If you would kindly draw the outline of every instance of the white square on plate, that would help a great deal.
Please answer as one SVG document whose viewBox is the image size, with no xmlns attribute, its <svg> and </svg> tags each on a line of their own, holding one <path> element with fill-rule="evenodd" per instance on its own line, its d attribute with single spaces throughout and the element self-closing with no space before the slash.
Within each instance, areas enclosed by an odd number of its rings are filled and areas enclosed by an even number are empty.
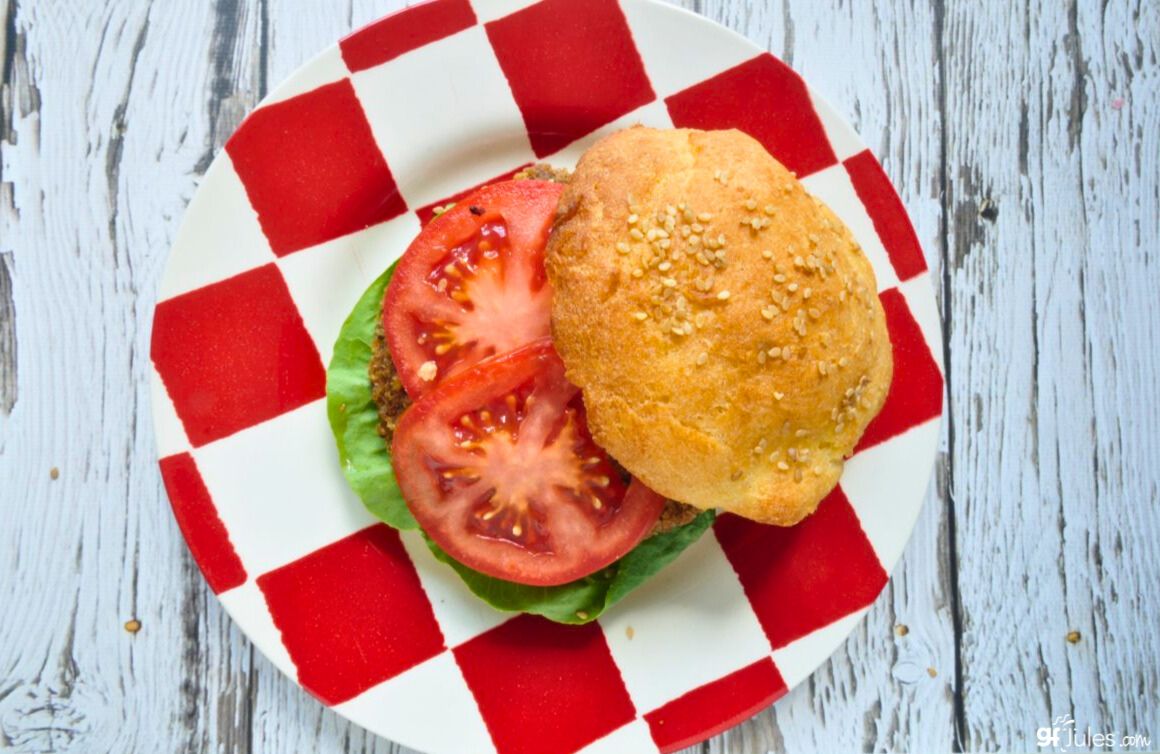
<svg viewBox="0 0 1160 754">
<path fill-rule="evenodd" d="M 223 150 L 213 162 L 200 182 L 196 193 L 187 210 L 173 245 L 158 292 L 158 299 L 163 300 L 236 275 L 274 261 L 275 257 L 263 232 L 240 179 L 236 173 L 228 154 Z"/>
<path fill-rule="evenodd" d="M 626 598 L 600 619 L 609 647 L 638 711 L 644 714 L 692 690 L 742 668 L 770 654 L 771 647 L 732 568 L 712 532 L 708 532 L 664 570 Z"/>
<path fill-rule="evenodd" d="M 866 210 L 858 197 L 850 178 L 843 164 L 839 163 L 801 179 L 801 183 L 815 196 L 826 204 L 846 224 L 857 241 L 862 247 L 873 268 L 880 292 L 898 285 L 897 274 Z"/>
<path fill-rule="evenodd" d="M 482 754 L 496 752 L 476 703 L 451 653 L 443 653 L 335 707 L 338 713 L 372 730 L 389 731 L 391 736 L 411 747 L 430 752 L 469 752 Z"/>
<path fill-rule="evenodd" d="M 683 9 L 658 3 L 638 2 L 624 2 L 622 7 L 653 89 L 660 101 L 757 56 L 760 51 L 746 38 L 723 28 L 706 19 Z"/>
<path fill-rule="evenodd" d="M 281 639 L 281 634 L 274 623 L 263 594 L 252 577 L 243 585 L 221 593 L 217 596 L 233 621 L 238 624 L 244 634 L 259 647 L 261 651 L 277 668 L 291 678 L 297 678 L 297 670 Z"/>
<path fill-rule="evenodd" d="M 230 538 L 251 579 L 294 560 L 376 522 L 346 483 L 338 462 L 333 437 L 326 416 L 326 401 L 321 399 L 193 451 L 197 464 Z"/>
<path fill-rule="evenodd" d="M 384 64 L 356 74 L 351 78 L 376 140 L 387 161 L 400 192 L 412 208 L 428 205 L 535 160 L 518 106 L 482 27 L 476 26 L 407 53 Z"/>
<path fill-rule="evenodd" d="M 901 283 L 898 287 L 905 299 L 909 309 L 920 329 L 940 372 L 943 373 L 942 356 L 943 349 L 940 314 L 929 274 L 921 274 Z"/>
<path fill-rule="evenodd" d="M 908 502 L 922 499 L 930 480 L 933 466 L 925 473 L 915 467 L 915 459 L 927 459 L 938 441 L 940 421 L 934 418 L 884 442 L 857 453 L 846 462 L 840 482 L 842 489 L 858 517 L 864 531 L 884 567 L 888 570 L 900 557 L 922 507 Z M 899 505 L 899 501 L 908 501 L 907 505 Z"/>
<path fill-rule="evenodd" d="M 390 221 L 284 257 L 277 262 L 291 294 L 324 363 L 329 363 L 334 344 L 342 324 L 366 288 L 400 256 L 421 229 L 415 213 L 406 213 Z"/>
<path fill-rule="evenodd" d="M 493 21 L 535 4 L 541 0 L 470 0 L 477 18 L 481 24 Z"/>
<path fill-rule="evenodd" d="M 416 570 L 444 636 L 446 647 L 453 648 L 495 627 L 511 618 L 512 614 L 497 610 L 472 593 L 463 581 L 451 567 L 437 560 L 419 533 L 415 531 L 401 532 L 401 540 Z"/>
<path fill-rule="evenodd" d="M 837 111 L 811 89 L 809 95 L 815 110 L 822 124 L 832 148 L 839 162 L 860 153 L 866 149 L 860 138 Z"/>
<path fill-rule="evenodd" d="M 150 383 L 153 423 L 159 456 L 163 458 L 190 450 L 190 444 L 182 422 L 178 417 L 173 403 L 155 366 L 151 363 L 151 378 Z"/>
<path fill-rule="evenodd" d="M 792 689 L 803 681 L 841 645 L 865 614 L 868 608 L 863 608 L 782 647 L 772 653 L 772 659 L 787 687 Z"/>
<path fill-rule="evenodd" d="M 580 750 L 579 754 L 654 754 L 659 751 L 651 736 L 648 725 L 642 720 L 638 719 L 618 729 Z"/>
</svg>

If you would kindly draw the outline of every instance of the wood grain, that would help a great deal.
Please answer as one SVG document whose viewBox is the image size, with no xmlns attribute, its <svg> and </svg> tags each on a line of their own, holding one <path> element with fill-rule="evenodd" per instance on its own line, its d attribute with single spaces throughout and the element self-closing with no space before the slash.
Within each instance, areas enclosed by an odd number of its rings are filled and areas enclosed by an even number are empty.
<svg viewBox="0 0 1160 754">
<path fill-rule="evenodd" d="M 945 445 L 923 515 L 889 586 L 848 641 L 809 681 L 755 719 L 685 754 L 844 750 L 1034 750 L 1034 729 L 1067 712 L 1083 727 L 1160 736 L 1160 570 L 1160 473 L 1158 356 L 1160 268 L 1160 8 L 1147 0 L 1014 5 L 993 0 L 847 2 L 682 0 L 789 61 L 854 125 L 879 156 L 911 212 L 940 289 L 949 389 Z M 157 475 L 147 409 L 151 305 L 169 245 L 197 180 L 238 122 L 273 85 L 340 35 L 404 3 L 392 1 L 176 0 L 147 4 L 127 0 L 4 0 L 0 111 L 0 751 L 405 752 L 321 707 L 250 647 L 208 592 L 172 521 Z"/>
<path fill-rule="evenodd" d="M 1159 165 L 1156 59 L 1160 16 L 1154 3 L 1074 3 L 1008 8 L 1005 13 L 980 13 L 975 3 L 949 3 L 941 27 L 945 76 L 947 265 L 951 414 L 955 430 L 952 457 L 963 632 L 962 649 L 965 749 L 1034 749 L 1035 728 L 1066 712 L 1084 726 L 1126 732 L 1159 730 L 1160 666 L 1155 630 L 1160 578 L 1154 563 L 1159 531 L 1155 461 L 1160 455 L 1154 424 L 1160 402 L 1155 346 L 1160 314 L 1147 300 L 1158 289 L 1156 176 Z M 988 55 L 977 54 L 977 40 L 988 40 Z M 1073 629 L 1083 637 L 1074 645 L 1064 639 Z M 998 216 L 981 212 L 988 201 Z"/>
</svg>

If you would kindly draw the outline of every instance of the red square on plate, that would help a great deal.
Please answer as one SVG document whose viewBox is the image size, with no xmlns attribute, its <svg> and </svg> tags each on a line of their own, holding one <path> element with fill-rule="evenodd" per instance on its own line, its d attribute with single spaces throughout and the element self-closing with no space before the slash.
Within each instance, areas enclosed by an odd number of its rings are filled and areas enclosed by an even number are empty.
<svg viewBox="0 0 1160 754">
<path fill-rule="evenodd" d="M 280 256 L 342 236 L 401 214 L 407 208 L 390 171 L 376 144 L 350 81 L 345 79 L 261 108 L 249 115 L 225 146 L 274 253 Z"/>
<path fill-rule="evenodd" d="M 545 0 L 485 25 L 498 60 L 524 118 L 533 150 L 540 157 L 553 153 L 577 139 L 656 98 L 623 13 L 616 0 L 592 0 L 583 3 L 570 0 Z"/>
<path fill-rule="evenodd" d="M 644 715 L 654 741 L 662 752 L 671 752 L 691 745 L 744 721 L 769 705 L 786 693 L 787 688 L 771 658 L 765 658 L 748 666 L 693 690 L 655 710 Z"/>
<path fill-rule="evenodd" d="M 905 298 L 896 287 L 878 294 L 884 310 L 893 351 L 894 367 L 893 377 L 885 403 L 880 413 L 871 421 L 856 448 L 856 452 L 885 441 L 941 414 L 944 384 L 942 376 L 919 326 L 911 313 Z"/>
<path fill-rule="evenodd" d="M 804 81 L 788 66 L 766 53 L 667 98 L 666 102 L 674 126 L 709 130 L 735 128 L 742 130 L 763 144 L 767 150 L 790 170 L 803 177 L 835 164 L 837 160 L 821 122 L 813 107 Z"/>
<path fill-rule="evenodd" d="M 925 259 L 915 232 L 905 209 L 888 176 L 870 151 L 866 150 L 846 160 L 844 165 L 859 198 L 866 210 L 900 280 L 905 281 L 927 270 Z"/>
<path fill-rule="evenodd" d="M 567 626 L 524 614 L 456 647 L 453 651 L 500 754 L 563 754 L 573 752 L 635 718 L 635 711 L 599 625 Z"/>
<path fill-rule="evenodd" d="M 474 25 L 476 18 L 468 0 L 429 0 L 385 17 L 351 34 L 339 42 L 342 56 L 349 70 L 356 71 L 367 69 L 386 62 L 412 50 Z"/>
<path fill-rule="evenodd" d="M 442 652 L 444 640 L 425 592 L 395 530 L 378 523 L 257 578 L 284 644 L 296 666 L 300 683 L 327 704 L 338 704 Z"/>
<path fill-rule="evenodd" d="M 221 520 L 210 494 L 205 485 L 194 460 L 188 452 L 161 459 L 160 469 L 175 517 L 195 560 L 201 569 L 212 591 L 217 594 L 242 584 L 246 581 L 246 572 L 230 540 L 228 531 Z"/>
<path fill-rule="evenodd" d="M 817 511 L 794 527 L 767 526 L 731 515 L 720 516 L 715 523 L 715 532 L 722 547 L 739 578 L 747 596 L 774 649 L 781 647 L 871 603 L 886 584 L 887 576 L 844 493 L 839 486 L 819 506 Z"/>
<path fill-rule="evenodd" d="M 198 447 L 325 396 L 325 375 L 321 359 L 276 265 L 270 264 L 161 302 L 156 308 L 152 336 L 152 358 L 192 444 Z"/>
</svg>

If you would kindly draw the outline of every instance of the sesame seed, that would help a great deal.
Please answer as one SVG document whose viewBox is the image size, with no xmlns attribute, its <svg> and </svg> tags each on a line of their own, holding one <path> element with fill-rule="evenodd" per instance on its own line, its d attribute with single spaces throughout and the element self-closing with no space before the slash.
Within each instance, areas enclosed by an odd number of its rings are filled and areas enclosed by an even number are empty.
<svg viewBox="0 0 1160 754">
<path fill-rule="evenodd" d="M 811 233 L 807 236 L 811 244 L 816 246 L 819 242 L 819 238 L 817 234 Z"/>
<path fill-rule="evenodd" d="M 839 359 L 838 364 L 839 368 L 845 368 L 848 364 L 848 358 L 844 356 Z"/>
<path fill-rule="evenodd" d="M 657 267 L 658 271 L 664 272 L 668 271 L 672 267 L 671 263 L 667 261 L 662 261 Z"/>
<path fill-rule="evenodd" d="M 775 214 L 775 210 L 774 206 L 770 204 L 766 204 L 763 209 L 764 213 L 769 216 L 773 216 Z"/>
<path fill-rule="evenodd" d="M 696 215 L 696 219 L 702 223 L 707 222 L 713 219 L 713 214 L 708 212 L 702 212 Z"/>
<path fill-rule="evenodd" d="M 639 220 L 639 216 L 635 213 L 628 215 L 627 224 L 630 226 L 635 225 Z"/>
<path fill-rule="evenodd" d="M 808 287 L 803 290 L 803 298 L 808 300 L 812 295 L 812 288 Z"/>
<path fill-rule="evenodd" d="M 775 399 L 775 400 L 780 401 L 784 398 L 784 393 L 783 393 L 779 391 L 774 391 L 773 395 Z"/>
<path fill-rule="evenodd" d="M 701 237 L 697 235 L 693 235 L 688 238 L 688 245 L 695 248 L 701 244 Z"/>
<path fill-rule="evenodd" d="M 768 355 L 773 358 L 777 358 L 781 357 L 782 353 L 782 348 L 775 346 L 767 350 Z"/>
<path fill-rule="evenodd" d="M 633 314 L 633 316 L 636 320 L 641 321 L 647 320 L 649 316 L 647 312 L 643 311 L 638 311 Z"/>
<path fill-rule="evenodd" d="M 643 276 L 643 272 L 640 268 L 636 268 L 631 272 L 632 277 L 638 279 Z"/>
<path fill-rule="evenodd" d="M 644 234 L 637 228 L 633 227 L 630 231 L 629 235 L 634 239 L 639 241 L 645 238 Z"/>
<path fill-rule="evenodd" d="M 803 438 L 809 436 L 809 431 L 804 429 L 799 429 L 795 431 L 795 437 L 799 438 Z M 807 450 L 802 452 L 808 452 Z"/>
<path fill-rule="evenodd" d="M 770 321 L 774 318 L 775 312 L 773 308 L 769 306 L 766 306 L 761 309 L 761 314 L 764 319 Z"/>
<path fill-rule="evenodd" d="M 726 236 L 722 233 L 717 237 L 717 242 L 719 246 L 725 246 L 727 242 Z"/>
<path fill-rule="evenodd" d="M 789 464 L 784 461 L 778 461 L 777 466 L 779 470 L 784 472 L 789 470 Z"/>
<path fill-rule="evenodd" d="M 759 364 L 764 365 L 766 362 L 768 357 L 766 351 L 758 351 L 757 356 L 757 360 Z"/>
<path fill-rule="evenodd" d="M 757 202 L 751 198 L 745 201 L 745 208 L 750 211 L 756 210 L 757 206 Z"/>
<path fill-rule="evenodd" d="M 701 366 L 707 363 L 708 359 L 708 354 L 705 352 L 701 352 L 698 356 L 696 360 L 697 365 Z"/>
<path fill-rule="evenodd" d="M 631 249 L 630 245 L 626 242 L 621 241 L 616 244 L 616 248 L 619 253 L 624 254 L 628 254 Z"/>
<path fill-rule="evenodd" d="M 775 282 L 780 284 L 785 282 L 787 278 L 784 274 L 778 273 L 773 276 L 773 279 Z"/>
<path fill-rule="evenodd" d="M 788 361 L 792 356 L 793 352 L 791 346 L 784 346 L 782 349 L 782 357 L 783 361 Z"/>
<path fill-rule="evenodd" d="M 663 250 L 668 250 L 672 244 L 670 238 L 663 238 L 656 243 L 658 247 Z"/>
<path fill-rule="evenodd" d="M 847 291 L 843 290 L 839 292 L 839 300 L 840 302 L 844 302 L 846 300 L 847 296 L 846 292 Z"/>
<path fill-rule="evenodd" d="M 795 267 L 802 267 L 804 264 L 804 260 L 801 255 L 796 255 L 793 260 Z"/>
<path fill-rule="evenodd" d="M 657 230 L 650 228 L 645 235 L 645 237 L 649 242 L 654 241 L 657 237 Z"/>
<path fill-rule="evenodd" d="M 675 335 L 680 336 L 684 336 L 686 333 L 683 327 L 679 326 L 673 326 L 670 331 Z"/>
<path fill-rule="evenodd" d="M 668 288 L 672 288 L 676 286 L 676 280 L 670 277 L 666 277 L 661 280 L 663 286 Z"/>
<path fill-rule="evenodd" d="M 725 301 L 729 299 L 731 294 L 728 290 L 721 290 L 717 295 L 717 300 Z"/>
<path fill-rule="evenodd" d="M 697 234 L 700 234 L 704 232 L 704 227 L 699 223 L 694 222 L 690 227 L 693 232 Z"/>
<path fill-rule="evenodd" d="M 793 475 L 795 482 L 801 482 L 803 478 L 803 474 L 801 468 L 796 468 Z"/>
<path fill-rule="evenodd" d="M 808 311 L 809 316 L 813 319 L 818 319 L 821 315 L 820 311 L 816 308 L 810 308 Z"/>
<path fill-rule="evenodd" d="M 787 288 L 791 293 L 797 291 L 799 286 L 796 282 L 795 282 L 788 284 Z"/>
<path fill-rule="evenodd" d="M 787 456 L 792 460 L 797 460 L 798 455 L 797 448 L 791 447 L 787 449 Z"/>
<path fill-rule="evenodd" d="M 667 205 L 665 209 L 665 214 L 671 216 L 676 215 L 677 211 L 676 207 L 672 205 Z"/>
<path fill-rule="evenodd" d="M 761 252 L 762 257 L 767 260 L 773 259 L 773 251 L 766 249 Z"/>
</svg>

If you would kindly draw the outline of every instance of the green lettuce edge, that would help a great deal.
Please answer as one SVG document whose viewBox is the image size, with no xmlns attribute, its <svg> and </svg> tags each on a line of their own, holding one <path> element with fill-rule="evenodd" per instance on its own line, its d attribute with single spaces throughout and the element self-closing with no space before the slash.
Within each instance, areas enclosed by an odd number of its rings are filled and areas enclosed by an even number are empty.
<svg viewBox="0 0 1160 754">
<path fill-rule="evenodd" d="M 397 485 L 387 445 L 378 432 L 379 415 L 372 397 L 368 372 L 383 295 L 396 266 L 392 264 L 362 295 L 341 328 L 327 372 L 327 411 L 344 477 L 369 511 L 377 518 L 398 530 L 420 529 L 408 508 Z M 589 623 L 667 565 L 704 533 L 716 516 L 711 510 L 698 515 L 692 522 L 647 539 L 618 561 L 596 573 L 568 584 L 550 587 L 533 587 L 487 576 L 456 561 L 423 534 L 435 558 L 450 566 L 474 594 L 500 611 L 532 613 L 566 625 Z"/>
</svg>

